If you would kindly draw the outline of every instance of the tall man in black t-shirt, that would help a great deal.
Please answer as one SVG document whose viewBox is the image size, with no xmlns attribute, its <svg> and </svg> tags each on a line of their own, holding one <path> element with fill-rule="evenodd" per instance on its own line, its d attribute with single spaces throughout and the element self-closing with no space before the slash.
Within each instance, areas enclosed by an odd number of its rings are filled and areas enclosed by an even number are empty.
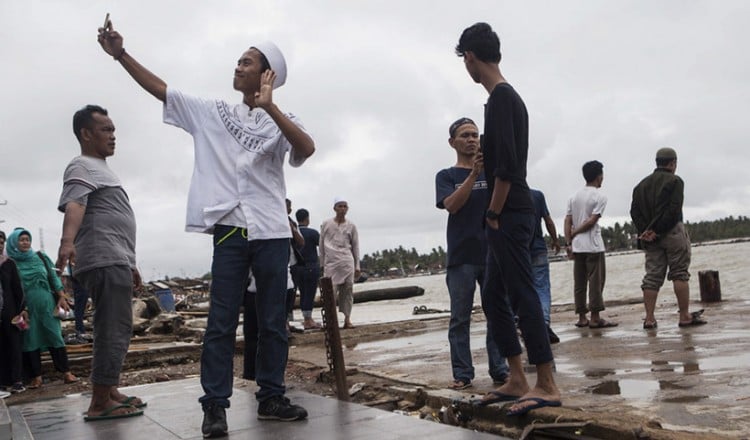
<svg viewBox="0 0 750 440">
<path fill-rule="evenodd" d="M 470 118 L 460 118 L 449 127 L 449 143 L 456 153 L 456 164 L 436 173 L 436 206 L 449 212 L 447 231 L 447 266 L 446 281 L 450 298 L 451 312 L 448 336 L 449 340 L 453 381 L 450 387 L 457 390 L 468 388 L 475 377 L 470 346 L 470 325 L 476 285 L 480 283 L 480 295 L 482 295 L 487 247 L 484 234 L 480 227 L 483 223 L 487 194 L 487 183 L 484 176 L 482 155 L 480 150 L 478 128 Z M 508 368 L 492 337 L 492 333 L 488 331 L 486 341 L 490 376 L 497 385 L 507 381 Z"/>
<path fill-rule="evenodd" d="M 534 207 L 526 180 L 526 169 L 528 150 L 528 115 L 524 102 L 501 74 L 499 64 L 501 58 L 499 37 L 487 23 L 478 23 L 464 30 L 456 47 L 457 55 L 464 58 L 465 67 L 474 82 L 482 84 L 490 95 L 485 107 L 485 126 L 482 153 L 490 198 L 485 217 L 485 231 L 489 248 L 483 300 L 482 304 L 489 326 L 502 354 L 507 357 L 510 369 L 510 380 L 490 394 L 497 400 L 517 400 L 508 410 L 508 415 L 522 415 L 535 408 L 561 405 L 560 393 L 553 379 L 553 358 L 540 301 L 534 286 L 531 269 L 530 246 L 534 229 Z M 524 373 L 521 358 L 522 349 L 516 331 L 514 311 L 518 318 L 530 363 L 536 365 L 537 379 L 535 386 L 530 388 Z"/>
</svg>

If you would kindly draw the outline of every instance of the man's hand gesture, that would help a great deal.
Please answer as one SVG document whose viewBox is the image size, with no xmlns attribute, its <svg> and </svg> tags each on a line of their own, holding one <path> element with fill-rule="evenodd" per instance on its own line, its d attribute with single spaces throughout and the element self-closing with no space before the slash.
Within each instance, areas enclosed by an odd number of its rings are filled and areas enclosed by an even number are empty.
<svg viewBox="0 0 750 440">
<path fill-rule="evenodd" d="M 107 20 L 104 27 L 98 28 L 98 35 L 97 40 L 107 54 L 116 58 L 122 54 L 123 50 L 123 37 L 118 32 L 114 30 L 111 21 Z"/>
<path fill-rule="evenodd" d="M 483 169 L 483 157 L 482 153 L 480 149 L 479 150 L 478 148 L 473 157 L 472 170 L 475 176 L 479 176 Z"/>
<path fill-rule="evenodd" d="M 255 104 L 265 110 L 273 104 L 272 98 L 273 86 L 276 76 L 275 71 L 268 69 L 261 74 L 260 87 L 259 91 L 255 93 Z"/>
</svg>

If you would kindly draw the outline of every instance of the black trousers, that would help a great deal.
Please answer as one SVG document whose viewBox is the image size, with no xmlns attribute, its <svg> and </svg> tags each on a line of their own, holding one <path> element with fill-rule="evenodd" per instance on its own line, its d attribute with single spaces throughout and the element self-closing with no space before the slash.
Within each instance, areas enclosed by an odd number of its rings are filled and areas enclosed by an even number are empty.
<svg viewBox="0 0 750 440">
<path fill-rule="evenodd" d="M 28 352 L 23 352 L 23 368 L 29 379 L 37 377 L 42 375 L 41 351 L 39 350 Z M 66 348 L 64 347 L 52 348 L 53 347 L 48 348 L 55 368 L 59 372 L 64 373 L 69 372 L 69 363 Z"/>
<path fill-rule="evenodd" d="M 243 370 L 243 378 L 249 380 L 255 380 L 256 372 L 256 358 L 258 346 L 258 331 L 257 312 L 255 302 L 255 293 L 245 291 L 243 321 L 244 347 Z"/>
<path fill-rule="evenodd" d="M 11 324 L 10 319 L 4 319 L 0 325 L 0 385 L 9 386 L 22 381 L 22 333 L 15 325 Z"/>
</svg>

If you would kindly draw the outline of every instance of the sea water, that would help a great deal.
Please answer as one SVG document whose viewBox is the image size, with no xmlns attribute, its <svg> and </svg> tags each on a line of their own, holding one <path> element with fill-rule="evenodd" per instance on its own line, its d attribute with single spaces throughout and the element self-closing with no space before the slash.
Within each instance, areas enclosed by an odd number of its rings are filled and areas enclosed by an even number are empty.
<svg viewBox="0 0 750 440">
<path fill-rule="evenodd" d="M 444 274 L 438 274 L 377 281 L 372 279 L 364 283 L 355 285 L 355 291 L 416 285 L 425 289 L 424 295 L 405 299 L 377 301 L 355 304 L 352 313 L 352 318 L 355 323 L 368 323 L 389 322 L 429 316 L 447 316 L 450 305 Z M 690 283 L 691 301 L 699 300 L 700 296 L 698 281 L 698 272 L 704 270 L 718 270 L 723 300 L 750 299 L 748 292 L 750 277 L 747 260 L 750 255 L 750 241 L 731 243 L 718 243 L 696 246 L 692 248 L 691 278 Z M 606 258 L 606 282 L 604 290 L 604 301 L 623 300 L 639 300 L 641 296 L 640 284 L 644 273 L 644 255 L 639 251 L 609 254 Z M 550 263 L 552 298 L 553 305 L 569 304 L 573 302 L 573 261 L 565 260 Z M 443 314 L 413 315 L 413 308 L 421 306 L 436 310 L 445 310 Z M 675 301 L 670 282 L 666 282 L 661 292 L 660 300 Z M 474 302 L 476 306 L 481 305 L 477 288 Z"/>
</svg>

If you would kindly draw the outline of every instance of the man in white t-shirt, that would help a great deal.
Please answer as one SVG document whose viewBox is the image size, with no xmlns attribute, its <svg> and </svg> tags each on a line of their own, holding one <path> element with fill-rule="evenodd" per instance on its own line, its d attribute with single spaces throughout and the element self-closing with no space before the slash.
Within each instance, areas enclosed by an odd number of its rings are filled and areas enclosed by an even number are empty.
<svg viewBox="0 0 750 440">
<path fill-rule="evenodd" d="M 108 21 L 99 31 L 98 40 L 105 52 L 119 62 L 138 84 L 164 104 L 164 122 L 182 128 L 193 136 L 195 156 L 194 169 L 188 199 L 186 230 L 213 234 L 212 280 L 209 315 L 201 359 L 201 383 L 205 394 L 199 399 L 204 413 L 202 428 L 204 438 L 227 436 L 226 412 L 232 391 L 235 334 L 246 281 L 251 270 L 257 286 L 256 307 L 258 318 L 258 348 L 256 363 L 258 418 L 289 421 L 307 418 L 307 411 L 285 398 L 284 374 L 288 356 L 285 304 L 291 233 L 285 207 L 286 192 L 283 169 L 284 156 L 290 152 L 289 163 L 294 167 L 300 166 L 315 150 L 314 142 L 296 117 L 281 111 L 273 101 L 273 89 L 285 84 L 286 65 L 283 55 L 272 42 L 256 43 L 241 54 L 234 71 L 233 88 L 244 95 L 240 104 L 196 98 L 167 87 L 166 83 L 141 65 L 124 50 L 122 37 Z"/>
<path fill-rule="evenodd" d="M 598 161 L 590 161 L 583 165 L 582 170 L 586 185 L 569 200 L 564 225 L 568 257 L 574 260 L 574 296 L 576 311 L 579 317 L 576 327 L 603 328 L 616 326 L 617 324 L 600 317 L 600 312 L 605 309 L 602 295 L 605 282 L 606 269 L 605 264 L 605 247 L 601 234 L 601 229 L 598 223 L 606 207 L 607 199 L 600 190 L 603 180 L 603 164 Z M 587 283 L 589 303 L 586 303 Z M 586 317 L 589 310 L 591 314 L 590 319 Z"/>
</svg>

